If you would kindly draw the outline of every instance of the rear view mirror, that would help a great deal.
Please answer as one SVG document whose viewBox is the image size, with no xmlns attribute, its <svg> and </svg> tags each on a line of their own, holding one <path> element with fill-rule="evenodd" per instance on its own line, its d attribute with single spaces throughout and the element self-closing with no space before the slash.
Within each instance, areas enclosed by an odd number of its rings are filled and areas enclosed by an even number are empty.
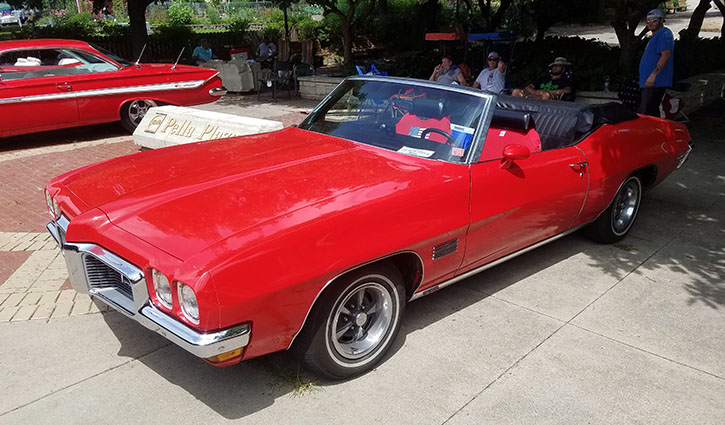
<svg viewBox="0 0 725 425">
<path fill-rule="evenodd" d="M 526 146 L 518 144 L 512 144 L 504 147 L 503 154 L 503 161 L 500 168 L 507 169 L 513 164 L 514 160 L 519 160 L 528 158 L 531 154 L 530 149 Z"/>
</svg>

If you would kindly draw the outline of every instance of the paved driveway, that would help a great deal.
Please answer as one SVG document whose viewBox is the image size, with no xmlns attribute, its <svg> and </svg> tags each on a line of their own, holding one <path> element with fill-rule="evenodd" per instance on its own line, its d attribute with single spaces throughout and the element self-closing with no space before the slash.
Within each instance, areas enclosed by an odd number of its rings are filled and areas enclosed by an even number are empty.
<svg viewBox="0 0 725 425">
<path fill-rule="evenodd" d="M 51 423 L 295 423 L 477 423 L 658 423 L 725 424 L 725 172 L 722 164 L 725 159 L 725 104 L 693 116 L 692 130 L 697 147 L 686 166 L 646 196 L 632 234 L 616 245 L 596 245 L 577 233 L 409 304 L 397 344 L 378 369 L 348 382 L 320 381 L 301 370 L 289 353 L 273 354 L 224 369 L 213 368 L 114 312 L 102 312 L 86 298 L 77 298 L 67 287 L 62 267 L 42 232 L 46 217 L 41 185 L 51 177 L 69 168 L 136 150 L 126 136 L 115 134 L 74 144 L 46 142 L 41 147 L 22 146 L 0 155 L 0 301 L 0 424 Z M 59 293 L 45 313 L 32 320 L 41 307 L 43 294 L 54 291 Z M 22 243 L 7 242 L 21 232 Z M 45 137 L 65 138 L 65 132 Z"/>
</svg>

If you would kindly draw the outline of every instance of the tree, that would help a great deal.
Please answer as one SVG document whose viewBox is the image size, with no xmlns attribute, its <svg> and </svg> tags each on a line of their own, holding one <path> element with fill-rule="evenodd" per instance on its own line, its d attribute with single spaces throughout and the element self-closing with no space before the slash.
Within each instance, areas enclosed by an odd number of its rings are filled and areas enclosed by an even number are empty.
<svg viewBox="0 0 725 425">
<path fill-rule="evenodd" d="M 375 8 L 376 0 L 339 0 L 314 0 L 313 3 L 318 5 L 323 8 L 323 15 L 336 14 L 342 21 L 343 55 L 344 64 L 349 65 L 353 63 L 352 45 L 354 37 L 353 30 L 356 21 L 361 20 L 365 20 L 371 15 Z M 356 15 L 366 2 L 368 6 L 365 11 L 361 12 L 356 20 Z"/>
<path fill-rule="evenodd" d="M 642 40 L 647 33 L 646 26 L 639 34 L 635 34 L 638 25 L 646 15 L 648 11 L 657 7 L 664 1 L 660 0 L 610 0 L 610 4 L 614 9 L 615 14 L 612 24 L 621 48 L 621 54 L 619 64 L 622 71 L 629 76 L 634 75 L 636 55 L 637 50 Z"/>
<path fill-rule="evenodd" d="M 680 31 L 679 33 L 681 42 L 691 42 L 697 39 L 703 23 L 706 12 L 711 8 L 711 0 L 700 0 L 692 15 L 687 28 Z"/>
<path fill-rule="evenodd" d="M 129 26 L 130 30 L 132 51 L 134 57 L 138 57 L 147 41 L 148 37 L 146 26 L 146 19 L 145 15 L 147 7 L 156 0 L 127 0 L 126 5 L 129 18 Z M 93 0 L 93 10 L 101 10 L 107 0 Z"/>
</svg>

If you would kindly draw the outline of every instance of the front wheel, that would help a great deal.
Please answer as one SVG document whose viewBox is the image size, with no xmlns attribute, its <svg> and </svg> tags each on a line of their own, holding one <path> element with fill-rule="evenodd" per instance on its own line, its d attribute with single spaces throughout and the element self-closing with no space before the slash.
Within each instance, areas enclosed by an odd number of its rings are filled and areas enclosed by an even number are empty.
<svg viewBox="0 0 725 425">
<path fill-rule="evenodd" d="M 127 102 L 121 109 L 121 123 L 124 128 L 130 132 L 133 133 L 140 122 L 151 107 L 158 106 L 157 102 L 147 99 L 140 99 Z"/>
<path fill-rule="evenodd" d="M 399 271 L 391 265 L 385 264 L 354 271 L 325 292 L 315 307 L 294 348 L 299 359 L 304 366 L 314 372 L 332 379 L 343 379 L 357 375 L 372 369 L 382 358 L 392 344 L 399 330 L 402 315 L 405 308 L 405 291 Z"/>
<path fill-rule="evenodd" d="M 587 235 L 597 242 L 604 243 L 612 243 L 621 240 L 631 228 L 637 216 L 641 200 L 642 188 L 640 179 L 636 176 L 631 176 L 625 181 L 617 192 L 613 201 L 607 209 L 599 216 L 597 220 L 586 229 Z"/>
</svg>

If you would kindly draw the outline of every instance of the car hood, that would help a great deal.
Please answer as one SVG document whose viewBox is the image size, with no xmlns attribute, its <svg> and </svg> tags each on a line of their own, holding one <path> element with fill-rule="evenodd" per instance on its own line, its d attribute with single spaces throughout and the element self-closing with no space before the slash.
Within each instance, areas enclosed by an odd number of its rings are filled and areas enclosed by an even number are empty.
<svg viewBox="0 0 725 425">
<path fill-rule="evenodd" d="M 104 211 L 112 223 L 183 261 L 219 241 L 284 215 L 354 190 L 385 182 L 386 187 L 394 187 L 396 180 L 402 180 L 405 173 L 423 166 L 421 160 L 294 128 L 288 128 L 276 132 L 149 151 L 109 161 L 80 171 L 61 182 L 90 208 L 97 207 Z"/>
</svg>

